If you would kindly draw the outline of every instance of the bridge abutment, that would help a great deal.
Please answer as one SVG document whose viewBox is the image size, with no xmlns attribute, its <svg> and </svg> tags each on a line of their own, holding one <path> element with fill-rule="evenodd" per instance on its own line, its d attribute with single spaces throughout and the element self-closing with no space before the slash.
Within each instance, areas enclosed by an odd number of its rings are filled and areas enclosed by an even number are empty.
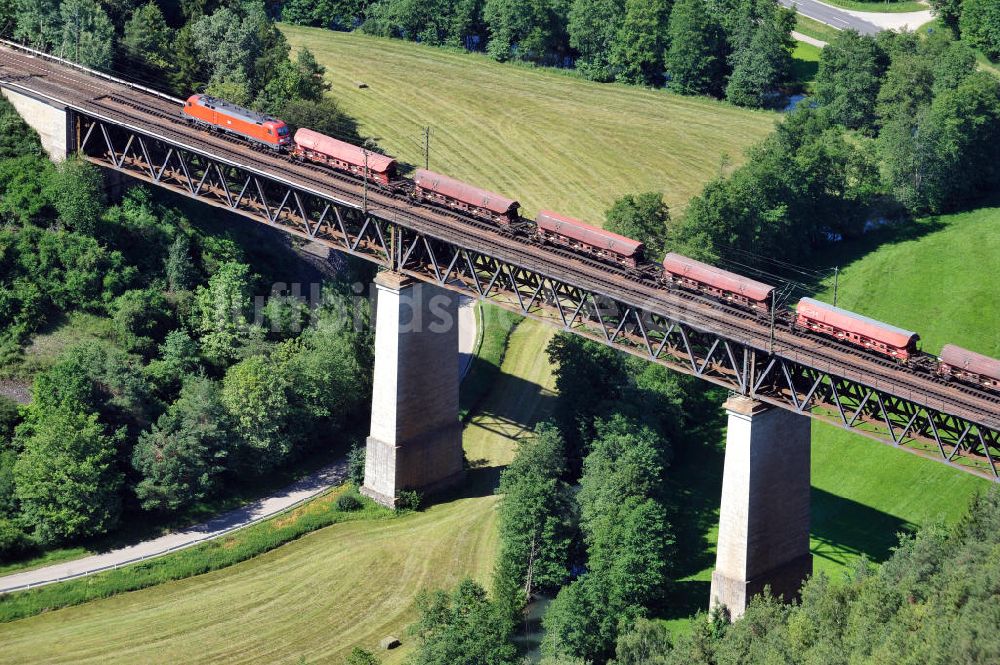
<svg viewBox="0 0 1000 665">
<path fill-rule="evenodd" d="M 417 282 L 397 273 L 381 272 L 376 279 L 375 352 L 371 428 L 366 447 L 365 480 L 361 492 L 385 505 L 394 506 L 398 491 L 411 490 L 431 493 L 459 482 L 463 477 L 462 427 L 459 418 L 458 295 L 434 286 Z"/>
<path fill-rule="evenodd" d="M 812 559 L 809 549 L 810 517 L 810 418 L 743 397 L 732 397 L 725 403 L 728 419 L 725 463 L 720 510 L 717 561 L 711 583 L 710 608 L 723 603 L 735 619 L 743 614 L 752 596 L 760 593 L 770 584 L 772 594 L 789 600 L 797 596 L 800 585 L 812 571 Z"/>
<path fill-rule="evenodd" d="M 25 122 L 38 133 L 43 147 L 53 162 L 59 162 L 66 159 L 74 142 L 70 135 L 72 124 L 67 110 L 6 88 L 0 88 L 3 95 L 12 105 Z"/>
</svg>

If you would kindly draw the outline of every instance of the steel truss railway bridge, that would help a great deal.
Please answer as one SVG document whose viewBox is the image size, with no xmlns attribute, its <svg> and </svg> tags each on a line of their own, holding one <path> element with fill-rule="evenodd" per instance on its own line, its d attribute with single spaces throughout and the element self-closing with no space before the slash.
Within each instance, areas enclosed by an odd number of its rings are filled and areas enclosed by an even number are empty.
<svg viewBox="0 0 1000 665">
<path fill-rule="evenodd" d="M 735 416 L 749 423 L 766 411 L 804 436 L 808 450 L 808 416 L 994 480 L 1000 479 L 1000 397 L 950 384 L 832 342 L 778 328 L 747 313 L 690 294 L 662 289 L 654 283 L 555 248 L 539 246 L 453 212 L 420 204 L 345 176 L 187 125 L 179 115 L 181 100 L 10 44 L 0 45 L 0 88 L 41 135 L 54 159 L 75 153 L 100 166 L 241 215 L 297 237 L 379 264 L 397 278 L 380 284 L 379 320 L 395 320 L 383 311 L 412 281 L 467 294 L 729 389 L 737 400 L 730 400 L 730 436 L 721 521 L 727 522 L 727 498 L 733 491 L 755 493 L 756 479 L 729 481 Z M 743 591 L 753 593 L 767 574 L 790 563 L 769 561 L 762 573 L 745 551 L 727 578 L 713 584 L 713 595 L 725 596 L 725 579 L 742 577 Z M 375 455 L 369 439 L 369 473 L 375 457 L 390 468 L 389 488 L 407 485 L 406 461 L 398 442 Z M 761 513 L 778 515 L 787 495 L 760 505 L 745 497 L 731 515 L 750 514 L 748 529 L 773 530 Z M 386 386 L 418 371 L 401 367 L 420 345 L 395 339 Z M 787 483 L 789 473 L 805 473 L 808 503 L 808 451 L 804 468 L 756 473 L 770 483 Z M 454 465 L 454 459 L 427 452 L 409 464 Z M 374 409 L 402 407 L 380 404 L 379 358 L 382 346 L 377 338 Z M 433 375 L 451 367 L 448 362 L 425 365 L 421 371 Z M 738 460 L 731 463 L 757 469 L 757 454 Z M 753 550 L 753 533 L 743 533 L 744 550 Z M 750 431 L 746 445 L 759 445 Z M 389 337 L 378 323 L 376 336 Z M 449 410 L 455 395 L 443 398 Z M 808 554 L 808 514 L 804 544 Z M 789 573 L 801 580 L 801 567 Z"/>
</svg>

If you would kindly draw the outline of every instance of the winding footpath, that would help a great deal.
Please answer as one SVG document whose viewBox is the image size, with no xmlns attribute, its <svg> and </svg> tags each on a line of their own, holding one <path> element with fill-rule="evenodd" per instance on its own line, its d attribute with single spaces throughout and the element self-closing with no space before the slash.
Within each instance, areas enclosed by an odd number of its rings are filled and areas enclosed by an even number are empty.
<svg viewBox="0 0 1000 665">
<path fill-rule="evenodd" d="M 139 543 L 98 554 L 0 577 L 0 594 L 27 589 L 85 576 L 157 557 L 216 538 L 265 520 L 295 507 L 344 482 L 347 474 L 346 460 L 340 460 L 291 484 L 272 496 L 256 500 L 244 506 L 219 515 L 206 522 Z M 464 378 L 470 368 L 477 342 L 477 330 L 474 299 L 463 297 L 459 305 L 459 332 L 460 376 Z"/>
</svg>

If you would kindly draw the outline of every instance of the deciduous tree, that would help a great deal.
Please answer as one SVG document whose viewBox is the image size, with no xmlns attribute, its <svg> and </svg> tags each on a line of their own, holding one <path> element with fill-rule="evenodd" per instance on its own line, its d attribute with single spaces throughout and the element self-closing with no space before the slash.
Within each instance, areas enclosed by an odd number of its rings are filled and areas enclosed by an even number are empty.
<svg viewBox="0 0 1000 665">
<path fill-rule="evenodd" d="M 561 478 L 566 472 L 562 438 L 552 425 L 539 425 L 535 438 L 521 445 L 515 458 L 502 474 L 498 492 L 501 496 L 498 513 L 498 532 L 501 543 L 494 578 L 497 599 L 510 603 L 518 610 L 536 589 L 555 589 L 568 578 L 570 552 L 576 529 L 576 511 L 571 487 Z"/>
<path fill-rule="evenodd" d="M 121 43 L 122 49 L 131 60 L 138 60 L 145 63 L 155 71 L 163 72 L 169 69 L 173 60 L 172 41 L 172 33 L 158 5 L 154 2 L 150 2 L 135 9 L 124 27 L 124 34 Z"/>
<path fill-rule="evenodd" d="M 59 11 L 59 2 L 55 0 L 17 0 L 16 23 L 14 33 L 15 38 L 41 50 L 48 50 L 61 42 L 62 26 Z"/>
<path fill-rule="evenodd" d="M 629 194 L 618 199 L 605 213 L 606 221 L 605 227 L 609 230 L 642 242 L 645 246 L 647 259 L 654 261 L 661 260 L 666 250 L 670 218 L 669 210 L 660 192 L 647 192 L 633 195 Z"/>
<path fill-rule="evenodd" d="M 862 35 L 852 30 L 839 31 L 836 38 L 822 50 L 815 85 L 816 101 L 827 109 L 834 120 L 852 129 L 860 129 L 874 135 L 876 123 L 876 105 L 882 81 L 889 63 L 888 58 L 874 38 Z"/>
<path fill-rule="evenodd" d="M 249 469 L 262 472 L 278 465 L 288 457 L 297 442 L 290 431 L 290 418 L 293 411 L 289 393 L 290 379 L 281 359 L 256 355 L 245 359 L 229 368 L 223 381 L 221 401 L 233 423 L 233 430 L 243 443 L 240 462 Z"/>
<path fill-rule="evenodd" d="M 60 55 L 86 66 L 101 69 L 109 69 L 111 64 L 115 35 L 114 26 L 100 5 L 93 0 L 63 0 L 60 6 L 60 16 L 62 27 L 61 44 L 57 50 Z"/>
<path fill-rule="evenodd" d="M 76 538 L 104 533 L 116 526 L 121 512 L 121 500 L 119 494 L 122 478 L 115 466 L 116 449 L 123 439 L 123 432 L 107 435 L 94 414 L 87 415 L 67 406 L 59 406 L 47 412 L 34 424 L 32 434 L 24 442 L 24 448 L 14 468 L 16 491 L 24 521 L 32 527 L 37 538 L 44 543 L 54 543 Z"/>
<path fill-rule="evenodd" d="M 568 15 L 568 31 L 569 43 L 579 54 L 575 67 L 588 78 L 598 81 L 610 81 L 615 78 L 616 66 L 612 61 L 612 50 L 624 17 L 624 4 L 622 0 L 574 0 Z"/>
<path fill-rule="evenodd" d="M 515 665 L 520 662 L 516 648 L 510 640 L 513 630 L 513 620 L 488 599 L 484 589 L 472 580 L 465 579 L 449 594 L 443 591 L 423 592 L 418 595 L 416 603 L 421 616 L 411 629 L 420 643 L 412 657 L 412 665 L 440 665 L 446 663 L 488 663 L 492 665 Z"/>
<path fill-rule="evenodd" d="M 726 63 L 723 51 L 724 37 L 721 26 L 709 11 L 703 0 L 678 0 L 671 13 L 669 24 L 669 47 L 665 59 L 669 89 L 685 94 L 722 96 Z"/>
<path fill-rule="evenodd" d="M 992 0 L 963 0 L 961 7 L 961 17 L 959 23 L 963 39 L 980 49 L 993 61 L 1000 59 L 1000 4 Z"/>
<path fill-rule="evenodd" d="M 667 30 L 672 0 L 625 0 L 624 16 L 613 43 L 612 61 L 616 72 L 616 79 L 620 81 L 654 86 L 662 84 L 664 76 L 664 58 L 667 45 Z"/>
<path fill-rule="evenodd" d="M 734 104 L 756 108 L 775 106 L 780 98 L 780 90 L 790 80 L 792 59 L 791 55 L 795 43 L 790 34 L 795 22 L 795 11 L 786 9 L 771 0 L 744 0 L 740 13 L 739 30 L 733 40 L 734 48 L 731 58 L 732 73 L 726 88 L 726 98 Z"/>
<path fill-rule="evenodd" d="M 47 195 L 58 213 L 60 221 L 71 230 L 90 235 L 96 232 L 104 202 L 103 183 L 100 171 L 94 165 L 77 158 L 62 161 L 49 181 Z"/>
<path fill-rule="evenodd" d="M 195 297 L 196 327 L 201 334 L 200 341 L 204 355 L 219 364 L 235 360 L 241 347 L 251 338 L 251 324 L 249 317 L 251 299 L 250 266 L 241 263 L 227 262 L 222 264 L 209 280 L 208 285 L 197 289 Z"/>
</svg>

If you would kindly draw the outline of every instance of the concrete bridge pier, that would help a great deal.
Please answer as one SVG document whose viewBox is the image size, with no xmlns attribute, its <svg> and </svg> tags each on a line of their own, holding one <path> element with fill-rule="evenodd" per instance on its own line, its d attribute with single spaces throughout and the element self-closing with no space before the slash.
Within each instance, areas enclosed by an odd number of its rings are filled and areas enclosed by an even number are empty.
<svg viewBox="0 0 1000 665">
<path fill-rule="evenodd" d="M 38 133 L 43 147 L 53 162 L 64 161 L 70 153 L 75 150 L 75 139 L 71 136 L 72 126 L 69 111 L 46 102 L 28 96 L 7 88 L 0 88 L 0 92 L 9 101 L 26 123 Z"/>
<path fill-rule="evenodd" d="M 801 583 L 812 571 L 812 559 L 809 548 L 810 518 L 810 418 L 743 397 L 732 397 L 724 405 L 728 414 L 727 440 L 720 512 L 716 567 L 712 575 L 710 606 L 725 605 L 734 619 L 743 614 L 752 596 L 761 593 L 766 585 L 770 585 L 772 594 L 791 600 L 796 597 Z"/>
<path fill-rule="evenodd" d="M 376 277 L 375 354 L 371 426 L 366 448 L 365 480 L 361 492 L 387 506 L 393 506 L 400 490 L 415 490 L 429 494 L 458 482 L 463 478 L 462 428 L 458 417 L 459 409 L 458 295 L 432 285 L 419 283 L 399 273 L 383 272 Z"/>
</svg>

